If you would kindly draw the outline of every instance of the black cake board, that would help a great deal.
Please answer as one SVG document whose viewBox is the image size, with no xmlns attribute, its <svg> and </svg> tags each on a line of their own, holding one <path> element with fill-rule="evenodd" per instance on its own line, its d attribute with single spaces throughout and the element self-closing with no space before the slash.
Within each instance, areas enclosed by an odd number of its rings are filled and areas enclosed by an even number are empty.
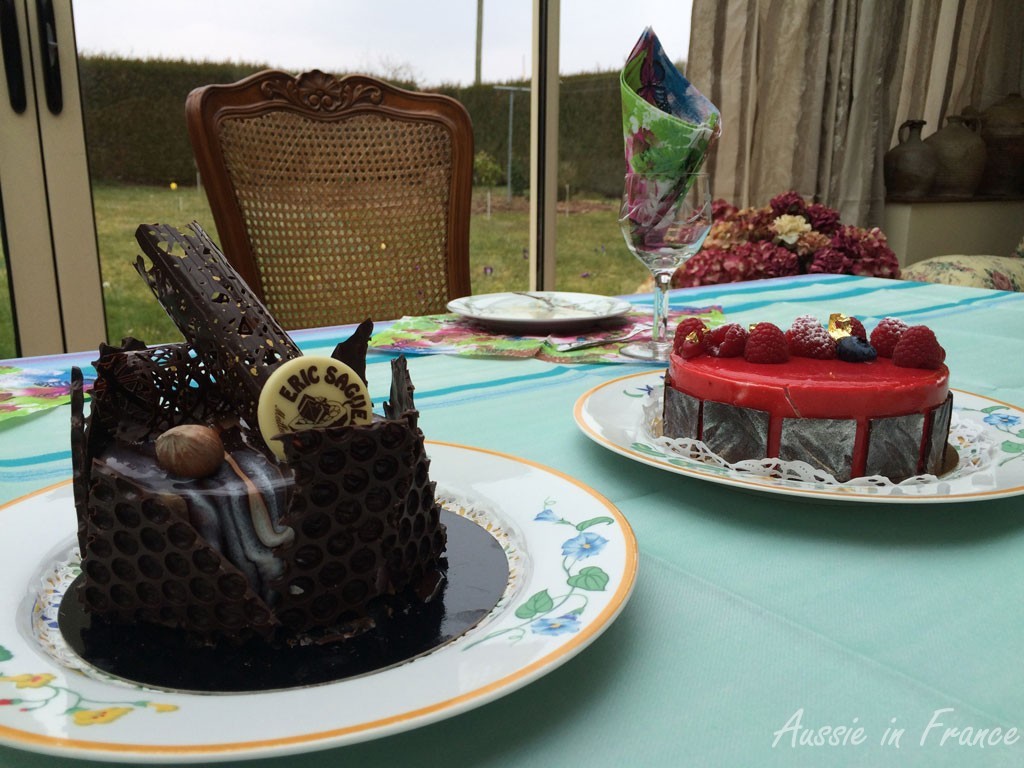
<svg viewBox="0 0 1024 768">
<path fill-rule="evenodd" d="M 328 683 L 375 672 L 425 654 L 464 634 L 492 610 L 508 585 L 508 561 L 500 544 L 484 529 L 468 519 L 442 509 L 441 518 L 447 529 L 447 578 L 440 594 L 428 603 L 411 605 L 407 609 L 376 618 L 376 626 L 344 641 L 275 647 L 257 638 L 242 645 L 195 646 L 183 632 L 159 626 L 117 624 L 85 612 L 77 596 L 77 580 L 66 592 L 58 613 L 59 627 L 70 647 L 89 664 L 117 678 L 155 688 L 205 693 L 236 693 L 287 689 Z"/>
</svg>

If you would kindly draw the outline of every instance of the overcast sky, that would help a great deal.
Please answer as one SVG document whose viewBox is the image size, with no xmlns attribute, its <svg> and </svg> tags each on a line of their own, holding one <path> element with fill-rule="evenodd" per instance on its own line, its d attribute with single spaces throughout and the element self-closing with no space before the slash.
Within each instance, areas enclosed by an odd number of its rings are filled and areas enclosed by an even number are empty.
<svg viewBox="0 0 1024 768">
<path fill-rule="evenodd" d="M 81 54 L 114 54 L 128 57 L 227 61 L 266 64 L 294 72 L 315 68 L 331 72 L 362 71 L 378 75 L 411 77 L 421 86 L 471 83 L 474 77 L 477 0 L 291 0 L 271 3 L 266 0 L 74 0 L 74 14 L 78 48 Z M 653 26 L 672 60 L 685 59 L 688 50 L 691 0 L 561 0 L 560 73 L 618 69 L 645 27 Z M 482 81 L 497 82 L 530 77 L 531 0 L 484 0 Z"/>
</svg>

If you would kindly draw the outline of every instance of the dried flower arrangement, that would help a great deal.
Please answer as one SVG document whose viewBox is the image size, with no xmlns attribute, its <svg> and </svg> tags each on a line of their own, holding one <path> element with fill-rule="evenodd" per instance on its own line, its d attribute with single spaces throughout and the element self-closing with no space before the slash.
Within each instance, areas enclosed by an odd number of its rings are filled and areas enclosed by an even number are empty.
<svg viewBox="0 0 1024 768">
<path fill-rule="evenodd" d="M 716 200 L 713 205 L 713 225 L 701 250 L 676 271 L 672 283 L 675 288 L 743 281 L 808 273 L 835 273 L 899 279 L 900 271 L 898 261 L 879 228 L 868 229 L 842 224 L 837 211 L 819 203 L 808 203 L 796 192 L 791 191 L 774 197 L 766 207 L 739 209 L 723 200 Z"/>
</svg>

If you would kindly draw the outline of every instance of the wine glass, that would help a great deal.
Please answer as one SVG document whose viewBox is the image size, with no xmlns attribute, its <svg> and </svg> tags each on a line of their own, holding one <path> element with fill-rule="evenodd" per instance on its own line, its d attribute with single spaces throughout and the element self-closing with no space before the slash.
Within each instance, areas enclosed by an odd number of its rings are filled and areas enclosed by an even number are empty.
<svg viewBox="0 0 1024 768">
<path fill-rule="evenodd" d="M 628 248 L 653 274 L 656 288 L 653 303 L 652 341 L 632 343 L 621 348 L 621 354 L 648 361 L 667 361 L 672 344 L 668 334 L 668 292 L 673 272 L 700 249 L 712 223 L 710 183 L 706 173 L 683 173 L 670 176 L 627 174 L 619 223 Z"/>
</svg>

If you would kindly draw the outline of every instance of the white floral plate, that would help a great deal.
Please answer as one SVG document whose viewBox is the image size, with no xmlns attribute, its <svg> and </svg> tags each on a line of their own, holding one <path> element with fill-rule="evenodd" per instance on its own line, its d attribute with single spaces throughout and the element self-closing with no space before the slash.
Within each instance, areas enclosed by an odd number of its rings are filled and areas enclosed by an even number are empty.
<svg viewBox="0 0 1024 768">
<path fill-rule="evenodd" d="M 581 293 L 544 291 L 510 292 L 474 295 L 453 300 L 447 306 L 449 311 L 482 325 L 504 330 L 517 330 L 522 333 L 534 331 L 546 334 L 588 327 L 622 318 L 632 310 L 632 304 L 620 298 Z"/>
<path fill-rule="evenodd" d="M 552 469 L 507 455 L 451 444 L 428 442 L 432 474 L 447 508 L 465 515 L 492 532 L 504 548 L 510 567 L 510 586 L 493 611 L 468 633 L 431 653 L 369 675 L 318 686 L 262 693 L 206 695 L 153 690 L 72 671 L 41 639 L 33 621 L 57 600 L 47 579 L 74 543 L 75 519 L 70 482 L 54 486 L 0 508 L 4 535 L 0 540 L 0 724 L 0 744 L 60 756 L 133 763 L 198 762 L 259 758 L 306 752 L 385 736 L 451 717 L 505 695 L 545 675 L 584 649 L 618 616 L 632 591 L 637 569 L 637 544 L 628 523 L 610 502 L 577 481 Z"/>
<path fill-rule="evenodd" d="M 584 434 L 605 448 L 639 462 L 675 473 L 743 489 L 824 500 L 890 503 L 932 503 L 976 501 L 1024 494 L 1024 411 L 1012 405 L 960 390 L 954 390 L 954 415 L 977 431 L 989 446 L 984 469 L 969 471 L 959 468 L 931 482 L 880 486 L 816 483 L 759 476 L 705 463 L 673 453 L 656 444 L 642 432 L 643 408 L 650 395 L 665 385 L 662 371 L 633 374 L 608 381 L 589 390 L 578 399 L 574 411 L 576 423 Z M 957 446 L 963 455 L 965 446 Z"/>
</svg>

